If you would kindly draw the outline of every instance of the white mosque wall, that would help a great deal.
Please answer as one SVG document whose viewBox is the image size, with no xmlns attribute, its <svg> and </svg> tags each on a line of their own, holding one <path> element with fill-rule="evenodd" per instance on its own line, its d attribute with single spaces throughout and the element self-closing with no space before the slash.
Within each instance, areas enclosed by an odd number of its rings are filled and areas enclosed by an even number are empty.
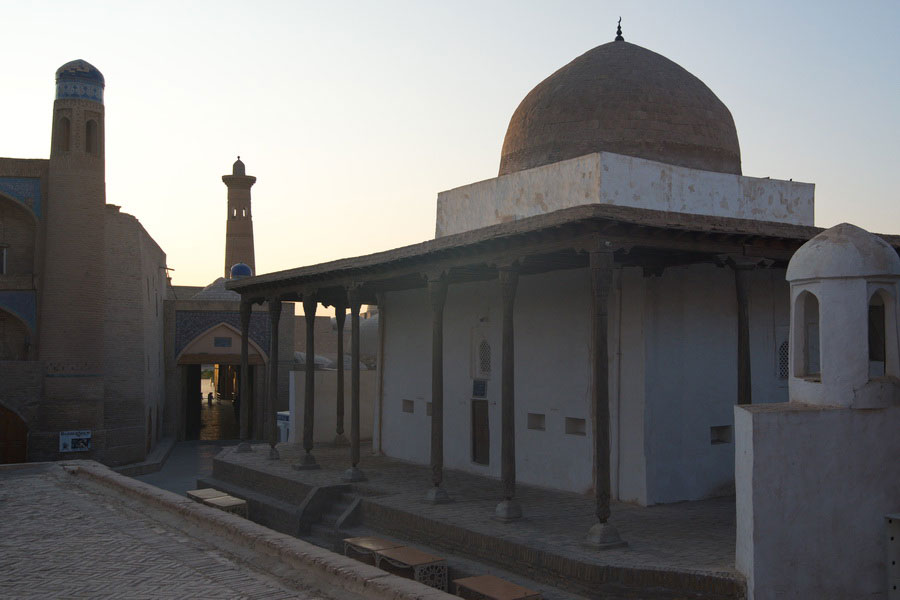
<svg viewBox="0 0 900 600">
<path fill-rule="evenodd" d="M 730 217 L 812 226 L 814 219 L 814 184 L 703 171 L 605 152 L 600 152 L 506 175 L 438 193 L 437 205 L 436 238 L 580 205 L 605 204 L 711 216 Z"/>
<path fill-rule="evenodd" d="M 736 463 L 736 517 L 737 521 L 736 566 L 747 578 L 748 600 L 781 597 L 788 589 L 792 598 L 884 598 L 888 579 L 885 565 L 886 515 L 900 512 L 900 435 L 900 405 L 870 411 L 789 402 L 771 405 L 738 406 L 734 409 L 738 453 Z"/>
<path fill-rule="evenodd" d="M 706 265 L 666 269 L 662 277 L 644 277 L 640 267 L 617 270 L 609 308 L 611 483 L 614 498 L 645 504 L 672 502 L 732 493 L 734 478 L 733 409 L 737 393 L 737 304 L 733 270 Z M 589 277 L 586 268 L 520 277 L 515 304 L 517 476 L 519 482 L 582 493 L 592 488 Z M 444 318 L 445 467 L 500 478 L 500 410 L 501 322 L 499 286 L 497 280 L 449 286 Z M 382 448 L 386 455 L 421 464 L 430 463 L 430 419 L 425 412 L 431 396 L 431 309 L 425 289 L 388 293 L 385 340 Z M 752 271 L 750 302 L 752 386 L 754 402 L 786 402 L 788 381 L 778 376 L 777 347 L 781 335 L 787 336 L 788 292 L 783 270 Z M 483 334 L 492 348 L 492 371 L 487 384 L 491 460 L 487 466 L 472 462 L 472 424 L 473 338 Z M 566 433 L 566 419 L 585 419 L 584 435 Z M 543 416 L 544 430 L 529 429 L 529 413 Z M 725 427 L 721 443 L 712 444 L 711 427 Z"/>
<path fill-rule="evenodd" d="M 732 493 L 734 477 L 733 409 L 737 396 L 737 305 L 734 272 L 729 268 L 719 268 L 713 265 L 668 268 L 661 277 L 646 279 L 645 324 L 646 363 L 645 367 L 647 504 L 691 500 Z M 787 400 L 787 381 L 778 377 L 776 337 L 788 308 L 787 288 L 781 270 L 760 270 L 752 273 L 751 294 L 749 300 L 752 398 L 754 403 L 767 403 Z"/>
</svg>

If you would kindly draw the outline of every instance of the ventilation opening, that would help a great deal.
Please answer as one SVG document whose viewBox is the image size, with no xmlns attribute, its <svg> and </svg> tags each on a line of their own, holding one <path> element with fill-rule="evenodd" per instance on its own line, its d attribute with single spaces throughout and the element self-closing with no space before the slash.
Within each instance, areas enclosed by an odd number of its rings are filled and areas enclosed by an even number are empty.
<svg viewBox="0 0 900 600">
<path fill-rule="evenodd" d="M 414 413 L 414 401 L 405 399 L 402 402 L 402 411 L 406 413 Z"/>
<path fill-rule="evenodd" d="M 788 341 L 783 341 L 778 348 L 777 355 L 778 365 L 777 374 L 778 378 L 783 380 L 788 378 L 789 372 L 789 345 Z"/>
<path fill-rule="evenodd" d="M 565 417 L 565 433 L 571 435 L 586 436 L 586 423 L 585 419 Z"/>
<path fill-rule="evenodd" d="M 732 442 L 732 426 L 712 426 L 710 429 L 710 442 L 712 445 L 721 444 L 728 444 Z"/>
<path fill-rule="evenodd" d="M 796 345 L 794 371 L 795 377 L 817 382 L 821 381 L 820 351 L 819 336 L 819 302 L 814 294 L 804 291 L 796 298 L 794 314 L 794 338 Z"/>
<path fill-rule="evenodd" d="M 85 153 L 97 156 L 99 154 L 98 139 L 98 128 L 96 120 L 88 120 L 85 125 Z"/>
<path fill-rule="evenodd" d="M 488 404 L 487 400 L 472 400 L 472 461 L 477 464 L 485 465 L 489 464 L 490 449 L 489 448 L 490 443 L 488 411 Z"/>
<path fill-rule="evenodd" d="M 871 298 L 868 308 L 868 338 L 869 372 L 870 378 L 885 376 L 886 346 L 886 319 L 885 304 L 880 294 L 876 293 Z"/>
<path fill-rule="evenodd" d="M 528 429 L 534 430 L 545 431 L 545 414 L 532 413 L 528 413 L 527 418 L 527 425 Z"/>
</svg>

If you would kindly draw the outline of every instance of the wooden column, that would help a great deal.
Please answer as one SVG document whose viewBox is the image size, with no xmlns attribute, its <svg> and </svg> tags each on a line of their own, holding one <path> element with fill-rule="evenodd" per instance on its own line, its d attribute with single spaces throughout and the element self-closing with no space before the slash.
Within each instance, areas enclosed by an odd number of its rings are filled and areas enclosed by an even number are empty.
<svg viewBox="0 0 900 600">
<path fill-rule="evenodd" d="M 360 374 L 359 366 L 360 362 L 360 347 L 359 316 L 361 305 L 360 289 L 358 285 L 351 285 L 348 289 L 348 297 L 351 314 L 351 358 L 352 362 L 351 371 L 351 434 L 350 438 L 351 448 L 351 467 L 342 476 L 342 480 L 350 482 L 362 481 L 366 478 L 357 466 L 360 459 Z"/>
<path fill-rule="evenodd" d="M 608 303 L 612 280 L 613 254 L 609 249 L 600 248 L 589 253 L 589 264 L 591 291 L 591 360 L 592 382 L 592 418 L 594 477 L 597 523 L 588 532 L 587 543 L 598 548 L 620 547 L 626 544 L 610 522 L 610 437 L 608 331 Z"/>
<path fill-rule="evenodd" d="M 249 301 L 242 301 L 240 306 L 241 338 L 240 386 L 239 395 L 240 442 L 236 450 L 238 452 L 246 452 L 251 451 L 250 437 L 250 425 L 249 421 L 251 400 L 249 384 L 249 329 L 252 305 Z"/>
<path fill-rule="evenodd" d="M 441 503 L 450 501 L 446 491 L 441 486 L 443 475 L 443 313 L 447 291 L 447 279 L 444 273 L 429 275 L 427 284 L 433 319 L 432 348 L 432 402 L 431 447 L 430 455 L 433 487 L 426 493 L 426 501 L 433 503 Z"/>
<path fill-rule="evenodd" d="M 278 371 L 278 345 L 279 339 L 278 330 L 282 306 L 279 297 L 273 297 L 268 300 L 268 305 L 271 329 L 269 359 L 269 375 L 267 395 L 268 403 L 266 416 L 269 428 L 268 433 L 268 438 L 270 446 L 269 458 L 274 460 L 280 458 L 276 446 L 278 442 L 277 413 Z"/>
<path fill-rule="evenodd" d="M 748 296 L 750 284 L 749 280 L 751 272 L 756 266 L 733 264 L 735 279 L 738 312 L 737 349 L 738 370 L 737 399 L 737 404 L 752 404 L 751 358 L 750 351 L 749 318 Z"/>
<path fill-rule="evenodd" d="M 301 460 L 292 466 L 296 469 L 315 469 L 320 468 L 312 454 L 314 439 L 315 354 L 314 339 L 315 317 L 318 302 L 315 293 L 305 293 L 303 297 L 303 303 L 306 328 L 306 351 L 303 438 L 303 447 L 305 452 Z"/>
<path fill-rule="evenodd" d="M 376 358 L 377 362 L 376 369 L 377 383 L 375 405 L 373 412 L 373 453 L 378 454 L 382 454 L 382 434 L 383 412 L 383 404 L 385 345 L 385 325 L 386 313 L 385 292 L 378 292 L 376 296 L 378 311 L 378 345 Z"/>
<path fill-rule="evenodd" d="M 495 508 L 495 518 L 503 522 L 509 522 L 522 518 L 521 506 L 514 500 L 516 482 L 515 429 L 515 369 L 514 346 L 514 306 L 518 277 L 518 270 L 516 265 L 501 267 L 498 271 L 502 305 L 502 348 L 501 381 L 501 425 L 502 429 L 501 452 L 501 470 L 504 498 Z"/>
<path fill-rule="evenodd" d="M 346 315 L 347 302 L 342 298 L 334 305 L 337 327 L 337 365 L 336 396 L 336 430 L 335 445 L 345 445 L 347 440 L 344 434 L 344 380 L 345 376 L 344 365 L 344 353 L 343 334 Z"/>
</svg>

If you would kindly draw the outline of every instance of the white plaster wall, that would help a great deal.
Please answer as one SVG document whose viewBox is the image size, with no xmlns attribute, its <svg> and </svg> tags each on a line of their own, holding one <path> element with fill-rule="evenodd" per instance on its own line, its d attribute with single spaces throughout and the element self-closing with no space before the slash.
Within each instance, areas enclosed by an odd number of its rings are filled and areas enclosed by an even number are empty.
<svg viewBox="0 0 900 600">
<path fill-rule="evenodd" d="M 330 444 L 335 442 L 337 421 L 336 408 L 337 371 L 315 371 L 315 395 L 316 401 L 313 439 L 315 444 Z M 290 443 L 302 443 L 304 415 L 305 381 L 305 371 L 290 371 L 289 408 L 292 417 Z M 373 410 L 377 380 L 376 371 L 371 370 L 360 371 L 360 440 L 371 440 L 373 433 Z M 351 390 L 351 373 L 346 369 L 344 391 L 344 437 L 350 440 Z"/>
<path fill-rule="evenodd" d="M 709 427 L 733 425 L 732 407 L 736 401 L 737 361 L 737 315 L 734 273 L 729 269 L 706 264 L 666 269 L 662 277 L 647 279 L 646 355 L 646 437 L 648 504 L 697 499 L 731 492 L 734 460 L 733 443 L 711 444 Z"/>
<path fill-rule="evenodd" d="M 426 415 L 426 403 L 431 397 L 432 322 L 430 305 L 426 288 L 386 293 L 386 300 L 391 315 L 385 320 L 384 342 L 381 447 L 385 455 L 420 464 L 428 464 L 430 460 L 430 419 Z M 414 413 L 403 413 L 402 407 L 404 399 L 414 401 Z"/>
<path fill-rule="evenodd" d="M 606 204 L 694 214 L 731 217 L 805 225 L 814 225 L 814 185 L 800 182 L 773 180 L 695 170 L 617 154 L 602 152 L 530 169 L 475 183 L 439 193 L 437 203 L 436 238 L 583 204 Z"/>
<path fill-rule="evenodd" d="M 738 447 L 736 464 L 737 512 L 736 566 L 748 580 L 748 600 L 775 598 L 886 598 L 887 579 L 884 562 L 884 515 L 900 511 L 900 410 L 900 406 L 875 410 L 820 407 L 790 403 L 735 408 Z"/>
<path fill-rule="evenodd" d="M 519 482 L 585 493 L 592 487 L 592 445 L 590 413 L 589 336 L 590 331 L 588 274 L 582 269 L 520 277 L 515 307 L 517 476 Z M 497 280 L 450 286 L 445 308 L 444 339 L 445 467 L 500 478 L 501 426 L 500 417 L 501 321 L 499 286 Z M 425 290 L 388 293 L 391 316 L 385 332 L 383 435 L 382 446 L 386 455 L 423 464 L 430 462 L 430 419 L 425 414 L 425 405 L 431 394 L 431 315 Z M 472 332 L 476 328 L 485 332 L 492 348 L 492 372 L 488 384 L 490 443 L 490 464 L 476 465 L 471 458 Z M 565 417 L 586 419 L 586 435 L 565 434 Z M 545 414 L 545 431 L 527 429 L 527 413 Z M 414 400 L 415 413 L 402 413 L 402 399 Z"/>
<path fill-rule="evenodd" d="M 621 344 L 617 344 L 616 350 L 619 355 L 620 366 L 618 372 L 614 374 L 620 383 L 617 401 L 619 419 L 611 421 L 617 428 L 618 446 L 615 453 L 617 480 L 615 496 L 621 500 L 647 504 L 647 487 L 645 449 L 645 355 L 644 335 L 646 280 L 640 268 L 625 268 L 620 271 L 621 283 Z"/>
</svg>

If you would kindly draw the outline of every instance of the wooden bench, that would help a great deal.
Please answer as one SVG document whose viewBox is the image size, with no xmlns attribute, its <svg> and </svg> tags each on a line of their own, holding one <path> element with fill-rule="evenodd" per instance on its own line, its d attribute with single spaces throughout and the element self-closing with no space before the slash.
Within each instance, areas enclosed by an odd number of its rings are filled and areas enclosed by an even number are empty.
<svg viewBox="0 0 900 600">
<path fill-rule="evenodd" d="M 379 550 L 401 547 L 402 544 L 381 538 L 375 537 L 356 537 L 343 539 L 344 545 L 344 555 L 370 564 L 375 565 L 375 552 Z"/>
<path fill-rule="evenodd" d="M 539 600 L 543 598 L 541 594 L 492 575 L 482 575 L 454 580 L 457 596 L 473 600 Z"/>
<path fill-rule="evenodd" d="M 233 497 L 224 492 L 210 488 L 191 490 L 187 492 L 187 496 L 196 501 L 215 508 L 241 516 L 245 518 L 249 518 L 247 501 Z"/>
<path fill-rule="evenodd" d="M 448 567 L 445 559 L 421 551 L 410 547 L 401 546 L 374 551 L 376 565 L 375 566 L 391 573 L 407 576 L 410 569 L 414 580 L 447 592 L 448 582 Z"/>
</svg>

